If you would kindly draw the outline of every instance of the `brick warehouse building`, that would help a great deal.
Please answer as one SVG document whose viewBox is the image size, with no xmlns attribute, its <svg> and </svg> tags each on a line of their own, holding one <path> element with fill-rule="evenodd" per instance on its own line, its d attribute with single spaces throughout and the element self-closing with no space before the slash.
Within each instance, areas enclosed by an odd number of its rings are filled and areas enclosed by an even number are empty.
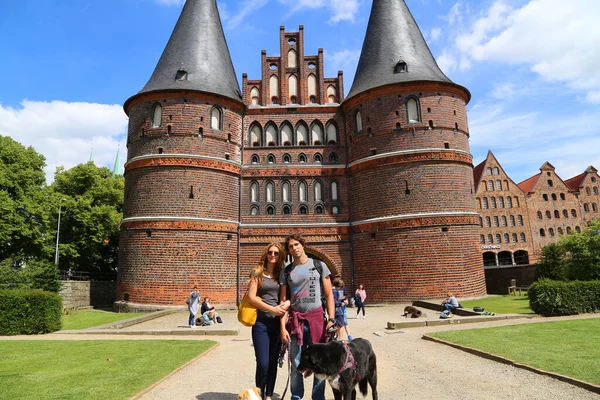
<svg viewBox="0 0 600 400">
<path fill-rule="evenodd" d="M 151 78 L 142 90 L 123 104 L 129 119 L 124 218 L 121 227 L 117 299 L 152 305 L 182 305 L 193 284 L 220 303 L 235 303 L 245 288 L 250 269 L 258 262 L 262 248 L 271 241 L 281 241 L 292 232 L 302 232 L 308 239 L 307 254 L 324 262 L 347 282 L 349 289 L 363 282 L 373 302 L 392 302 L 412 299 L 442 297 L 449 289 L 462 298 L 486 295 L 479 240 L 479 218 L 476 210 L 466 108 L 471 96 L 467 89 L 450 81 L 438 67 L 404 0 L 374 0 L 354 83 L 345 100 L 342 72 L 332 78 L 324 77 L 323 50 L 316 55 L 305 55 L 303 26 L 296 33 L 280 29 L 280 55 L 276 57 L 261 53 L 261 79 L 250 80 L 245 73 L 240 91 L 223 32 L 215 0 L 188 0 Z"/>
</svg>

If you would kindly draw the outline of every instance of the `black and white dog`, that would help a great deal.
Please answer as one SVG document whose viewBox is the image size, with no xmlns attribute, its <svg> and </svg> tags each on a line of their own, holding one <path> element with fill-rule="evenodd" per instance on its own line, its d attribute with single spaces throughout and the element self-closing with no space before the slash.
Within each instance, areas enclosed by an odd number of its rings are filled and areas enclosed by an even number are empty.
<svg viewBox="0 0 600 400">
<path fill-rule="evenodd" d="M 377 387 L 377 375 L 376 356 L 369 341 L 360 337 L 349 342 L 331 341 L 325 344 L 316 344 L 309 346 L 302 352 L 298 370 L 307 378 L 312 372 L 320 378 L 326 378 L 333 389 L 335 400 L 356 400 L 356 391 L 355 387 L 358 383 L 361 394 L 366 397 L 368 386 L 370 384 L 373 400 L 378 400 Z"/>
</svg>

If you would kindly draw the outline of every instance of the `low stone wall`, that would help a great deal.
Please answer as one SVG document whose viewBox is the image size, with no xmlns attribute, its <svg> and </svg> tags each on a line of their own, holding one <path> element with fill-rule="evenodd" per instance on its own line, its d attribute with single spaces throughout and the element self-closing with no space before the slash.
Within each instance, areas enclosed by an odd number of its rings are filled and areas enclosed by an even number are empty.
<svg viewBox="0 0 600 400">
<path fill-rule="evenodd" d="M 528 265 L 517 265 L 493 266 L 485 267 L 485 276 L 487 292 L 489 294 L 508 294 L 508 288 L 511 284 L 512 279 L 516 279 L 516 286 L 523 287 L 530 286 L 536 279 L 536 264 L 530 264 Z"/>
<path fill-rule="evenodd" d="M 112 281 L 61 281 L 61 288 L 59 291 L 60 296 L 62 297 L 64 309 L 75 309 L 91 307 L 110 307 L 115 300 L 116 286 L 116 282 Z"/>
</svg>

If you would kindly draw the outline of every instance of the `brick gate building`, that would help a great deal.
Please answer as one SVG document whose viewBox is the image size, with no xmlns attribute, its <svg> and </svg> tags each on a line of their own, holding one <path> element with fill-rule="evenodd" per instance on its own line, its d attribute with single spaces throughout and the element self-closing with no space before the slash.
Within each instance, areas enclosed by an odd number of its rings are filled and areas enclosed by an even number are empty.
<svg viewBox="0 0 600 400">
<path fill-rule="evenodd" d="M 220 303 L 235 303 L 245 288 L 250 269 L 258 262 L 262 248 L 271 241 L 281 242 L 289 233 L 302 232 L 308 240 L 307 254 L 324 262 L 352 288 L 364 283 L 372 303 L 441 297 L 449 290 L 464 298 L 486 295 L 479 243 L 479 218 L 476 210 L 466 108 L 471 96 L 467 89 L 450 81 L 438 67 L 404 0 L 374 0 L 356 75 L 348 97 L 344 98 L 343 74 L 325 78 L 322 49 L 315 55 L 305 55 L 303 26 L 296 33 L 280 28 L 280 56 L 261 55 L 261 76 L 254 80 L 243 74 L 241 91 L 232 65 L 215 0 L 188 0 L 155 70 L 145 87 L 125 102 L 124 108 L 129 118 L 124 217 L 121 227 L 117 299 L 153 305 L 182 305 L 193 284 Z"/>
</svg>

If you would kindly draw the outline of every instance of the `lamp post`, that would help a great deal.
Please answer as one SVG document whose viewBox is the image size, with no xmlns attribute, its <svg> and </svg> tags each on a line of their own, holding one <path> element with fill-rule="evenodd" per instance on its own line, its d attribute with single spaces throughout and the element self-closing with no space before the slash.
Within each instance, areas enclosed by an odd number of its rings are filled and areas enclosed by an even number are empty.
<svg viewBox="0 0 600 400">
<path fill-rule="evenodd" d="M 59 241 L 60 220 L 61 218 L 61 210 L 62 202 L 66 200 L 67 199 L 62 198 L 59 202 L 58 222 L 57 227 L 56 247 L 55 254 L 55 265 L 57 265 L 58 267 L 59 255 L 58 249 Z"/>
</svg>

